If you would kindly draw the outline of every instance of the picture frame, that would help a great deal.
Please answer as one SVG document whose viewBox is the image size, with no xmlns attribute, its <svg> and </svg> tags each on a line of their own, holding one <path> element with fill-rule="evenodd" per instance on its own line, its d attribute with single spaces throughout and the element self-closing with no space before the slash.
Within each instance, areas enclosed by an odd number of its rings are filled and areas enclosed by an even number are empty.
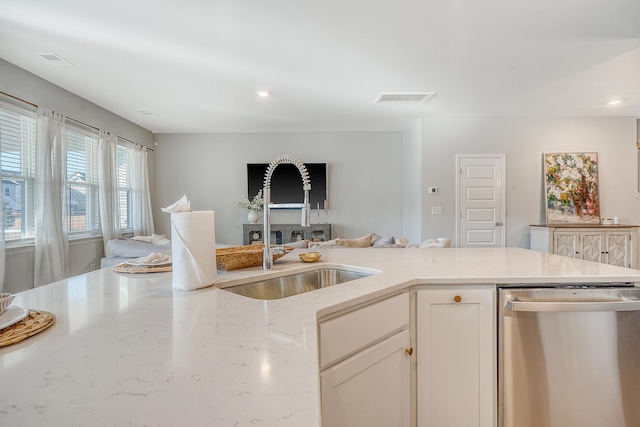
<svg viewBox="0 0 640 427">
<path fill-rule="evenodd" d="M 545 213 L 547 224 L 600 224 L 598 173 L 598 163 L 597 152 L 571 152 L 567 153 L 543 153 L 543 171 L 545 186 Z"/>
</svg>

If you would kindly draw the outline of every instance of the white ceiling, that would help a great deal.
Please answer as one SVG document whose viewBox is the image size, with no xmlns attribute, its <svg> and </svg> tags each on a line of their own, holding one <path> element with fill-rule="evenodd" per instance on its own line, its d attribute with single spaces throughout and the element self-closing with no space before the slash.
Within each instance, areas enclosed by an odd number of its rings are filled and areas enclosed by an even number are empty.
<svg viewBox="0 0 640 427">
<path fill-rule="evenodd" d="M 640 0 L 328 0 L 313 2 L 302 0 L 109 0 L 62 0 L 0 0 L 0 57 L 156 133 L 185 132 L 237 132 L 375 130 L 404 131 L 417 117 L 600 116 L 640 116 Z M 437 92 L 428 103 L 416 105 L 375 104 L 379 92 L 413 92 Z M 41 53 L 56 53 L 75 66 L 55 66 L 40 57 Z M 615 107 L 605 103 L 614 96 L 625 100 Z M 266 100 L 255 95 L 260 88 L 272 93 Z M 144 116 L 138 111 L 152 111 L 155 116 Z"/>
</svg>

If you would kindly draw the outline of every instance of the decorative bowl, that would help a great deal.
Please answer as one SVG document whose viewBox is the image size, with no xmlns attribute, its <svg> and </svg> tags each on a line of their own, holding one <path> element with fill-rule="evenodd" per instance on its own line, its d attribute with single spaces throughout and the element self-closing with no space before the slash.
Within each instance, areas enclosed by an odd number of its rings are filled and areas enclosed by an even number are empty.
<svg viewBox="0 0 640 427">
<path fill-rule="evenodd" d="M 300 259 L 304 262 L 309 262 L 307 263 L 316 262 L 321 258 L 321 254 L 318 252 L 306 252 L 299 255 Z"/>
<path fill-rule="evenodd" d="M 8 308 L 15 296 L 9 293 L 0 293 L 0 315 Z"/>
<path fill-rule="evenodd" d="M 227 271 L 257 266 L 261 266 L 263 262 L 263 251 L 264 245 L 251 245 L 235 246 L 216 249 L 216 259 L 217 269 Z M 293 246 L 276 246 L 272 245 L 273 249 L 273 262 L 294 250 Z"/>
</svg>

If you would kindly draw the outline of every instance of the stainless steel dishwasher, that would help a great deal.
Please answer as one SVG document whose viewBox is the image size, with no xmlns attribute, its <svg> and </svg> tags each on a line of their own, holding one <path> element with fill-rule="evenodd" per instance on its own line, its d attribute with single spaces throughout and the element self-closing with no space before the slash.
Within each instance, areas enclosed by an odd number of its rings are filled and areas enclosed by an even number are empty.
<svg viewBox="0 0 640 427">
<path fill-rule="evenodd" d="M 628 286 L 584 285 L 566 286 L 525 288 L 499 288 L 498 338 L 498 359 L 499 427 L 640 427 L 640 289 Z"/>
</svg>

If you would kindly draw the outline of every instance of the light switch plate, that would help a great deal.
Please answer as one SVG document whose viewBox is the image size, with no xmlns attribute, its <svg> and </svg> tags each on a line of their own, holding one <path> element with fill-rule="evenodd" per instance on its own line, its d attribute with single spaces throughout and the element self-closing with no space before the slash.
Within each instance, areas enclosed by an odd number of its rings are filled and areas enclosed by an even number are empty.
<svg viewBox="0 0 640 427">
<path fill-rule="evenodd" d="M 441 215 L 443 214 L 443 210 L 442 207 L 432 207 L 432 215 Z"/>
</svg>

